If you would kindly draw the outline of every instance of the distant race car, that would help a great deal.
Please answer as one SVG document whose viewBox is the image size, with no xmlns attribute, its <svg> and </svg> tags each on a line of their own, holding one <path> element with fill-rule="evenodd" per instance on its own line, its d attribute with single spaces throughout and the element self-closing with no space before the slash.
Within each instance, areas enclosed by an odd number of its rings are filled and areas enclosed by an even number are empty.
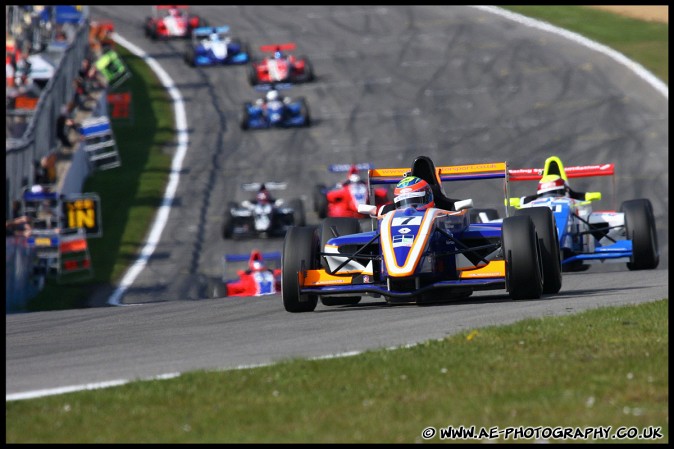
<svg viewBox="0 0 674 449">
<path fill-rule="evenodd" d="M 347 179 L 328 188 L 325 184 L 317 184 L 314 188 L 313 196 L 314 210 L 320 219 L 328 217 L 346 217 L 363 219 L 369 217 L 358 212 L 358 205 L 370 203 L 370 192 L 366 182 L 362 181 L 358 171 L 375 168 L 370 162 L 360 164 L 333 164 L 328 167 L 328 171 L 335 173 L 348 173 Z M 388 188 L 373 188 L 375 206 L 381 206 L 391 201 Z"/>
<path fill-rule="evenodd" d="M 279 90 L 289 88 L 289 85 L 273 85 L 270 87 L 260 87 L 256 90 L 268 90 L 264 97 L 252 102 L 247 102 L 243 104 L 240 120 L 240 126 L 243 130 L 276 128 L 307 127 L 311 125 L 311 118 L 309 108 L 305 98 L 301 97 L 294 99 L 290 97 L 281 95 Z"/>
<path fill-rule="evenodd" d="M 294 313 L 314 311 L 319 298 L 324 306 L 356 305 L 364 294 L 382 298 L 391 304 L 432 302 L 469 297 L 474 291 L 505 289 L 512 299 L 538 299 L 545 293 L 554 294 L 561 290 L 562 280 L 559 244 L 551 210 L 542 208 L 527 209 L 520 215 L 506 217 L 501 222 L 471 223 L 469 212 L 473 199 L 457 200 L 446 198 L 440 184 L 447 181 L 505 180 L 494 189 L 505 193 L 505 204 L 509 201 L 507 162 L 436 167 L 428 157 L 417 157 L 411 168 L 389 168 L 368 170 L 368 185 L 394 184 L 410 174 L 426 181 L 431 187 L 435 206 L 422 210 L 412 207 L 395 209 L 388 206 L 361 205 L 359 210 L 370 215 L 377 222 L 374 230 L 360 233 L 358 220 L 353 218 L 325 218 L 320 231 L 313 227 L 294 227 L 289 230 L 284 241 L 282 260 L 282 301 L 286 311 Z"/>
<path fill-rule="evenodd" d="M 198 15 L 189 14 L 189 6 L 185 5 L 154 5 L 151 7 L 152 15 L 145 18 L 144 27 L 145 36 L 154 40 L 172 38 L 190 38 L 192 30 L 207 25 L 206 21 Z"/>
<path fill-rule="evenodd" d="M 601 199 L 601 192 L 576 192 L 570 191 L 566 182 L 568 178 L 606 176 L 614 176 L 614 164 L 565 167 L 556 155 L 546 159 L 544 169 L 535 168 L 511 170 L 509 178 L 513 181 L 539 181 L 538 194 L 517 198 L 511 198 L 509 204 L 521 211 L 539 208 L 550 208 L 553 212 L 558 232 L 562 255 L 562 266 L 565 271 L 584 271 L 590 267 L 588 263 L 625 262 L 629 270 L 655 269 L 659 263 L 659 253 L 653 208 L 649 199 L 633 199 L 622 202 L 619 212 L 614 210 L 593 211 L 591 202 Z"/>
<path fill-rule="evenodd" d="M 287 183 L 277 182 L 268 182 L 264 183 L 249 183 L 241 185 L 243 190 L 249 192 L 256 192 L 255 197 L 249 200 L 245 200 L 240 203 L 230 202 L 225 213 L 224 221 L 222 227 L 222 237 L 226 239 L 242 237 L 283 237 L 291 226 L 302 226 L 306 225 L 304 206 L 300 198 L 293 199 L 287 202 L 282 199 L 276 199 L 272 197 L 270 192 L 274 190 L 281 190 L 287 188 Z"/>
<path fill-rule="evenodd" d="M 223 259 L 223 278 L 212 282 L 210 286 L 209 297 L 214 298 L 238 296 L 255 297 L 271 295 L 279 293 L 281 286 L 281 271 L 279 267 L 281 256 L 280 252 L 269 252 L 263 253 L 258 250 L 254 250 L 249 254 L 226 254 Z M 249 262 L 246 270 L 240 269 L 236 271 L 237 279 L 227 279 L 227 268 L 230 263 Z"/>
<path fill-rule="evenodd" d="M 254 86 L 259 84 L 282 83 L 300 83 L 309 82 L 314 80 L 314 74 L 312 66 L 307 57 L 297 57 L 291 54 L 286 56 L 285 51 L 293 51 L 296 47 L 294 43 L 265 45 L 260 47 L 260 51 L 272 53 L 272 55 L 261 60 L 253 60 L 249 66 L 248 79 L 250 84 Z"/>
<path fill-rule="evenodd" d="M 229 26 L 224 26 L 215 27 L 202 27 L 192 30 L 191 37 L 184 55 L 184 59 L 187 64 L 191 66 L 227 65 L 232 64 L 244 64 L 248 62 L 250 57 L 250 53 L 246 44 L 242 43 L 238 38 L 234 38 L 229 35 Z"/>
</svg>

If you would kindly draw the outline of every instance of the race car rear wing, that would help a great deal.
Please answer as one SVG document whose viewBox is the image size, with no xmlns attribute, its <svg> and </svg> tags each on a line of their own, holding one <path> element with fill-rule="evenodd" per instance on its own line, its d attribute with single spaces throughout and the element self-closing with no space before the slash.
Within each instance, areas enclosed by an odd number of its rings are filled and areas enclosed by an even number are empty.
<svg viewBox="0 0 674 449">
<path fill-rule="evenodd" d="M 438 177 L 441 182 L 448 181 L 483 179 L 504 178 L 508 182 L 509 172 L 507 162 L 495 162 L 493 163 L 487 163 L 452 166 L 444 166 L 436 167 Z M 370 184 L 395 184 L 411 172 L 411 168 L 384 168 L 380 169 L 370 169 L 368 172 L 368 177 Z"/>
<path fill-rule="evenodd" d="M 609 164 L 564 167 L 564 169 L 568 178 L 604 176 L 611 176 L 615 174 L 614 167 L 614 163 Z M 509 170 L 509 179 L 512 181 L 536 181 L 540 180 L 544 173 L 544 169 L 540 168 L 527 168 L 523 169 L 513 169 Z"/>
<path fill-rule="evenodd" d="M 199 37 L 207 37 L 214 33 L 218 34 L 223 33 L 229 33 L 230 27 L 226 25 L 222 26 L 214 27 L 199 27 L 194 29 L 193 32 L 194 36 Z"/>
<path fill-rule="evenodd" d="M 292 42 L 287 43 L 263 45 L 259 47 L 261 52 L 265 52 L 286 51 L 292 51 L 296 49 L 296 44 Z"/>
<path fill-rule="evenodd" d="M 358 170 L 369 170 L 374 168 L 374 164 L 367 162 L 369 163 L 347 164 L 332 164 L 328 166 L 328 171 L 334 173 L 342 173 L 349 172 L 353 166 Z"/>
<path fill-rule="evenodd" d="M 280 182 L 270 181 L 261 183 L 257 182 L 249 183 L 245 183 L 241 185 L 242 190 L 247 191 L 257 191 L 264 185 L 267 190 L 283 190 L 287 188 L 287 182 Z"/>
<path fill-rule="evenodd" d="M 243 254 L 225 254 L 224 258 L 226 262 L 248 262 L 251 256 L 251 253 L 245 253 Z M 261 253 L 262 257 L 265 261 L 281 260 L 281 251 L 274 251 L 272 252 L 265 252 Z"/>
</svg>

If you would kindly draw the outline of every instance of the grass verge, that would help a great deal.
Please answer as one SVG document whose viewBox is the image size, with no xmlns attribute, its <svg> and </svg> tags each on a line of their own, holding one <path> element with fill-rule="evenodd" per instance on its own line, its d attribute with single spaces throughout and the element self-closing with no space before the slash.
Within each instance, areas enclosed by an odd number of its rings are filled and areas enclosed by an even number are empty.
<svg viewBox="0 0 674 449">
<path fill-rule="evenodd" d="M 628 438 L 619 442 L 668 443 L 668 300 L 662 300 L 634 306 L 599 308 L 568 317 L 529 319 L 512 325 L 484 328 L 399 350 L 375 350 L 351 357 L 317 361 L 291 360 L 273 366 L 221 372 L 193 372 L 171 380 L 137 382 L 114 388 L 6 403 L 6 443 L 422 443 L 421 431 L 430 426 L 436 429 L 461 426 L 490 429 L 551 427 L 569 429 L 612 428 L 604 439 L 598 434 L 587 440 L 540 438 L 552 442 L 618 442 L 609 438 L 621 429 L 661 436 L 655 439 Z M 512 435 L 482 442 L 534 442 L 534 438 L 514 439 Z M 437 434 L 429 442 L 443 442 Z"/>
</svg>

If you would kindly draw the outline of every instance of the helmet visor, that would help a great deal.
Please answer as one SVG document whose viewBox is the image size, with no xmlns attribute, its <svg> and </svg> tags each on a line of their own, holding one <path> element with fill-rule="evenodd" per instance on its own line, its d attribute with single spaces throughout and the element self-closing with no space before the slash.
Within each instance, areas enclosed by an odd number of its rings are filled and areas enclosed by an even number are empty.
<svg viewBox="0 0 674 449">
<path fill-rule="evenodd" d="M 412 192 L 405 193 L 398 196 L 394 198 L 395 205 L 397 209 L 401 209 L 409 207 L 416 207 L 426 205 L 432 201 L 432 193 L 429 189 L 424 191 Z"/>
</svg>

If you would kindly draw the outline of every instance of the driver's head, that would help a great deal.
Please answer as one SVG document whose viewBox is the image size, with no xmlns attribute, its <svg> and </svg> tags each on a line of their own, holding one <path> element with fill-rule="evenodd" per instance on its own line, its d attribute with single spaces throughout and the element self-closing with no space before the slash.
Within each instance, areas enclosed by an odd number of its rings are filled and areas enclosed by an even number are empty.
<svg viewBox="0 0 674 449">
<path fill-rule="evenodd" d="M 564 180 L 560 176 L 556 175 L 547 175 L 542 178 L 539 182 L 537 190 L 537 195 L 554 196 L 564 196 L 566 193 L 567 186 Z"/>
<path fill-rule="evenodd" d="M 394 190 L 394 201 L 396 209 L 403 209 L 409 207 L 413 207 L 418 210 L 425 210 L 435 206 L 431 186 L 423 179 L 413 176 L 409 176 L 402 179 L 396 186 Z"/>
</svg>

